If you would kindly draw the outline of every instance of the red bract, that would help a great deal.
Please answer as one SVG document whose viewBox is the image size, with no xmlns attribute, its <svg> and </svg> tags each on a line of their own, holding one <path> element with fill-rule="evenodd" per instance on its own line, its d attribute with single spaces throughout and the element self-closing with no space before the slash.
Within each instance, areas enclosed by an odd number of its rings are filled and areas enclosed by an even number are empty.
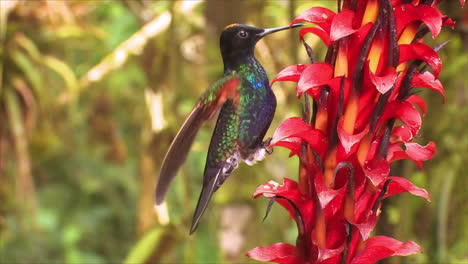
<svg viewBox="0 0 468 264">
<path fill-rule="evenodd" d="M 270 199 L 269 209 L 273 203 L 278 203 L 288 211 L 290 216 L 297 224 L 298 234 L 295 245 L 280 243 L 255 248 L 247 253 L 248 257 L 261 261 L 281 263 L 373 263 L 391 256 L 405 256 L 420 252 L 421 248 L 412 241 L 402 242 L 386 236 L 371 236 L 381 213 L 381 201 L 390 196 L 405 192 L 430 200 L 427 191 L 414 185 L 407 179 L 392 175 L 391 163 L 404 159 L 412 160 L 422 169 L 422 162 L 432 159 L 436 150 L 435 143 L 429 142 L 424 146 L 412 141 L 418 136 L 427 105 L 423 99 L 413 94 L 416 87 L 429 88 L 444 96 L 444 89 L 438 77 L 442 69 L 442 63 L 437 53 L 440 47 L 432 48 L 422 42 L 429 32 L 434 39 L 444 26 L 453 26 L 454 22 L 440 12 L 437 7 L 438 0 L 405 1 L 401 0 L 343 0 L 338 13 L 322 7 L 314 7 L 301 14 L 291 23 L 306 22 L 314 25 L 301 29 L 299 39 L 304 42 L 304 35 L 311 33 L 317 35 L 329 49 L 324 62 L 316 62 L 311 58 L 312 64 L 298 64 L 287 67 L 276 76 L 272 82 L 283 81 L 297 82 L 296 93 L 299 98 L 304 97 L 306 102 L 303 116 L 288 118 L 275 130 L 270 146 L 281 146 L 291 150 L 291 155 L 299 156 L 299 173 L 298 182 L 287 178 L 282 185 L 271 181 L 257 188 L 254 198 L 263 197 Z M 304 44 L 310 55 L 310 45 Z M 313 100 L 313 114 L 309 103 Z"/>
<path fill-rule="evenodd" d="M 444 102 L 445 100 L 445 96 L 442 83 L 437 79 L 435 77 L 431 72 L 425 72 L 422 74 L 418 73 L 420 72 L 415 72 L 412 79 L 411 86 L 414 87 L 423 87 L 431 89 L 437 92 L 443 96 Z"/>
<path fill-rule="evenodd" d="M 305 92 L 306 92 L 310 89 L 318 88 L 328 83 L 332 79 L 333 73 L 333 68 L 329 64 L 323 63 L 314 63 L 314 64 L 307 66 L 301 74 L 298 83 L 296 91 L 298 96 L 301 96 Z"/>
</svg>

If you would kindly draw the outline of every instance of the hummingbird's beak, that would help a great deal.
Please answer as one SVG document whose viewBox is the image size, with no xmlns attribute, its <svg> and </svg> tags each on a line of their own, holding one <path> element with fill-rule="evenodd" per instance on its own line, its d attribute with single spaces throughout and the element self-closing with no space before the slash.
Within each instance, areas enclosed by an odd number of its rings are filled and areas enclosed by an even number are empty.
<svg viewBox="0 0 468 264">
<path fill-rule="evenodd" d="M 304 24 L 299 23 L 288 26 L 286 26 L 274 28 L 263 29 L 265 30 L 261 33 L 260 33 L 256 35 L 260 38 L 264 38 L 263 37 L 272 33 L 284 30 L 293 28 L 302 26 Z"/>
</svg>

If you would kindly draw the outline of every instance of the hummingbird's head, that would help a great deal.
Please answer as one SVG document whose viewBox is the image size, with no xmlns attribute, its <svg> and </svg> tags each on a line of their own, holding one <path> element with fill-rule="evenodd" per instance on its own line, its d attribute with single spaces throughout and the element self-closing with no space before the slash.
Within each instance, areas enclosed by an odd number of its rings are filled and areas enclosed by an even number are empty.
<svg viewBox="0 0 468 264">
<path fill-rule="evenodd" d="M 283 30 L 295 27 L 301 26 L 303 24 L 295 24 L 291 26 L 286 26 L 274 28 L 264 29 L 241 24 L 232 24 L 225 27 L 225 28 L 221 34 L 220 41 L 220 48 L 223 59 L 225 64 L 230 64 L 236 61 L 240 61 L 253 55 L 255 45 L 260 39 L 269 34 Z"/>
</svg>

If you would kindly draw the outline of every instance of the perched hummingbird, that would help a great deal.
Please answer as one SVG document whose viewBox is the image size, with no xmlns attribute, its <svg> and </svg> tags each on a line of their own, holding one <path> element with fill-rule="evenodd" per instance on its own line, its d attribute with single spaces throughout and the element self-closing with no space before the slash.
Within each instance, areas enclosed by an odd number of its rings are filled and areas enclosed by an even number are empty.
<svg viewBox="0 0 468 264">
<path fill-rule="evenodd" d="M 263 142 L 263 138 L 269 127 L 273 118 L 276 106 L 276 98 L 269 84 L 268 78 L 263 67 L 254 56 L 254 47 L 261 38 L 271 33 L 302 25 L 298 24 L 276 28 L 264 29 L 240 24 L 233 24 L 226 27 L 223 31 L 220 38 L 220 48 L 224 66 L 224 77 L 213 83 L 200 99 L 182 126 L 171 144 L 162 164 L 159 180 L 156 190 L 156 205 L 161 203 L 169 186 L 186 157 L 196 135 L 204 121 L 211 119 L 220 110 L 209 148 L 204 173 L 203 186 L 193 218 L 190 234 L 194 232 L 214 192 L 218 189 L 237 166 L 241 160 L 250 165 L 265 158 L 266 154 L 272 151 L 267 142 Z"/>
</svg>

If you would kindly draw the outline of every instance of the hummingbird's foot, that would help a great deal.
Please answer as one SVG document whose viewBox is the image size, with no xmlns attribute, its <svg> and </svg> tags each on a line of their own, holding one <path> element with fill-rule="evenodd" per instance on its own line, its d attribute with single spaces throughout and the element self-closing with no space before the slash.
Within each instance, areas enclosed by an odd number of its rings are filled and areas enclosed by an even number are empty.
<svg viewBox="0 0 468 264">
<path fill-rule="evenodd" d="M 272 140 L 271 136 L 270 138 L 269 138 L 262 143 L 262 146 L 269 155 L 271 155 L 273 152 L 273 146 L 270 145 L 270 144 Z"/>
<path fill-rule="evenodd" d="M 253 153 L 248 156 L 248 158 L 244 159 L 244 162 L 250 166 L 256 163 L 256 162 L 264 160 L 268 154 L 269 155 L 272 154 L 273 150 L 273 148 L 274 147 L 270 146 L 271 138 L 269 138 L 260 145 Z"/>
</svg>

